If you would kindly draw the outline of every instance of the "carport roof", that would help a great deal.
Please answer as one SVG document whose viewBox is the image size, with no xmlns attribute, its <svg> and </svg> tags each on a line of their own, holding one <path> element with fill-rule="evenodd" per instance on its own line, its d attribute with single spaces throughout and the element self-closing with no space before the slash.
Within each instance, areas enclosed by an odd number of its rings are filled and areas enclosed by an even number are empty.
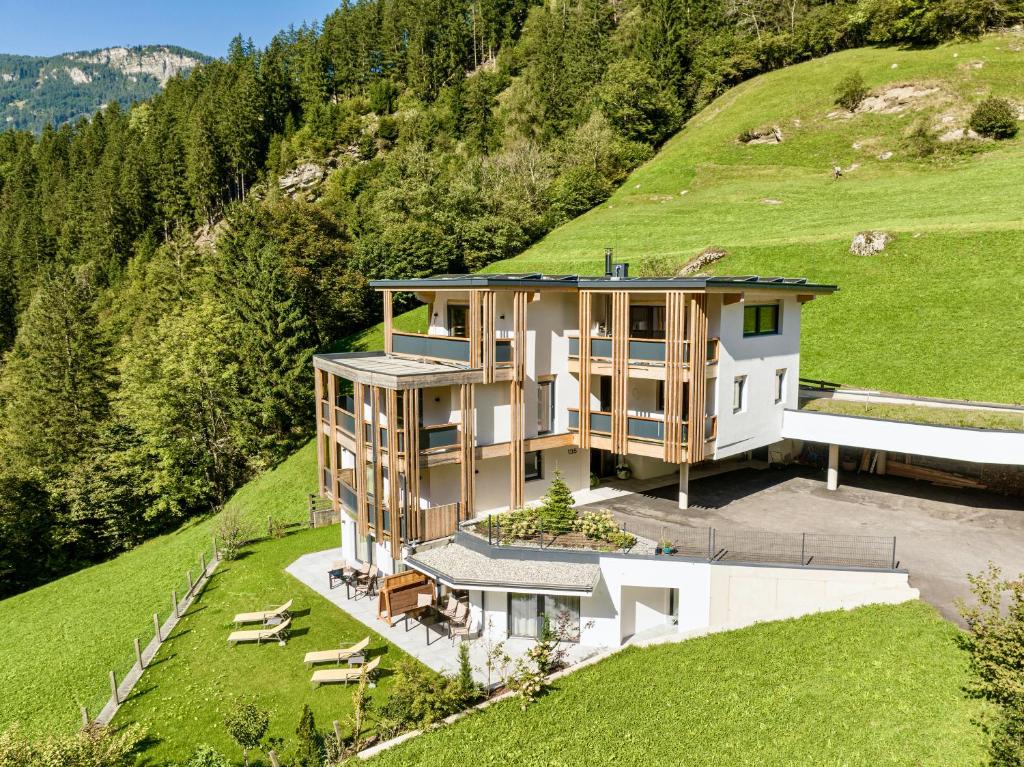
<svg viewBox="0 0 1024 767">
<path fill-rule="evenodd" d="M 424 550 L 406 557 L 406 564 L 453 587 L 480 590 L 526 590 L 538 592 L 555 592 L 586 596 L 592 593 L 600 578 L 600 566 L 595 563 L 588 563 L 491 557 L 458 543 L 449 543 L 443 546 Z"/>
</svg>

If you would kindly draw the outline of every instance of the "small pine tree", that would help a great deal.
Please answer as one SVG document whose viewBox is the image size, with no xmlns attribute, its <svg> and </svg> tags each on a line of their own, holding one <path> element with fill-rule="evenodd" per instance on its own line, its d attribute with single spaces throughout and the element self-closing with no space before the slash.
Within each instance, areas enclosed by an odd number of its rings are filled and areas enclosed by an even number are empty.
<svg viewBox="0 0 1024 767">
<path fill-rule="evenodd" d="M 457 677 L 460 690 L 465 697 L 467 703 L 473 698 L 476 692 L 476 685 L 473 677 L 469 654 L 469 643 L 460 641 L 458 653 L 459 668 Z"/>
<path fill-rule="evenodd" d="M 570 489 L 564 480 L 560 470 L 556 469 L 554 477 L 548 490 L 543 499 L 543 504 L 539 510 L 539 514 L 545 529 L 554 532 L 564 532 L 571 530 L 577 514 L 574 509 L 574 500 Z"/>
<path fill-rule="evenodd" d="M 322 735 L 317 731 L 314 716 L 308 705 L 305 703 L 296 732 L 298 744 L 295 764 L 299 767 L 323 767 L 324 759 L 324 745 Z"/>
</svg>

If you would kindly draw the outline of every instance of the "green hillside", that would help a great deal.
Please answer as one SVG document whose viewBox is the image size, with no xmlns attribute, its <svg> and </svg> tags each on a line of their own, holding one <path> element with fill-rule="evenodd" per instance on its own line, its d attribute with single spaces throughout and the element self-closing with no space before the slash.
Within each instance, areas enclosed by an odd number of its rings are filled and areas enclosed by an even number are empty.
<svg viewBox="0 0 1024 767">
<path fill-rule="evenodd" d="M 1011 354 L 1024 332 L 1023 273 L 1024 257 L 1024 132 L 1008 142 L 977 141 L 942 144 L 936 158 L 912 158 L 905 138 L 920 121 L 945 131 L 963 127 L 973 105 L 990 93 L 1024 104 L 1024 38 L 1014 33 L 922 50 L 882 48 L 850 50 L 760 76 L 727 92 L 689 122 L 651 161 L 634 172 L 606 203 L 558 229 L 518 257 L 491 265 L 487 271 L 600 272 L 606 245 L 636 270 L 645 259 L 668 257 L 681 264 L 710 245 L 724 247 L 730 255 L 713 266 L 716 273 L 800 276 L 840 285 L 840 292 L 805 306 L 802 375 L 905 393 L 1024 403 L 1024 377 L 1019 375 L 1020 356 Z M 895 114 L 866 113 L 832 118 L 834 85 L 851 71 L 859 71 L 874 94 L 906 84 L 936 90 Z M 867 229 L 887 231 L 896 238 L 881 255 L 857 257 L 848 251 L 852 235 Z M 776 125 L 784 136 L 781 144 L 744 145 L 736 139 L 743 130 Z M 366 333 L 356 346 L 380 346 L 376 330 Z M 833 163 L 845 169 L 843 179 L 832 181 Z"/>
<path fill-rule="evenodd" d="M 116 558 L 0 602 L 0 625 L 9 627 L 0 634 L 0 686 L 4 691 L 0 714 L 0 732 L 16 720 L 32 735 L 73 728 L 79 720 L 78 705 L 85 705 L 94 716 L 109 697 L 108 670 L 124 674 L 133 662 L 132 637 L 139 637 L 144 644 L 152 637 L 152 613 L 158 610 L 163 619 L 169 614 L 171 588 L 184 593 L 186 568 L 197 569 L 199 551 L 210 551 L 215 522 L 211 518 L 152 540 Z M 283 463 L 240 489 L 228 504 L 244 513 L 251 524 L 265 528 L 268 515 L 289 523 L 305 520 L 305 498 L 315 482 L 315 445 L 311 442 Z"/>
</svg>

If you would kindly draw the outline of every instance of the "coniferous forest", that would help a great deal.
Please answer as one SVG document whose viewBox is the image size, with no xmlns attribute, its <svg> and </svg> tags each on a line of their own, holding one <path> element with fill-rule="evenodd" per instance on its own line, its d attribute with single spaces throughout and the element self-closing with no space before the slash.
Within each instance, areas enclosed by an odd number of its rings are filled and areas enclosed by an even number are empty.
<svg viewBox="0 0 1024 767">
<path fill-rule="evenodd" d="M 599 203 L 694 112 L 729 87 L 755 74 L 844 48 L 870 44 L 930 44 L 1022 20 L 1022 0 L 545 0 L 368 0 L 344 4 L 319 26 L 283 31 L 262 51 L 237 37 L 225 56 L 169 81 L 162 93 L 126 109 L 113 103 L 87 120 L 34 134 L 8 130 L 0 138 L 0 598 L 108 556 L 217 508 L 240 482 L 274 464 L 312 434 L 312 352 L 378 320 L 380 308 L 367 284 L 373 278 L 470 271 L 515 254 L 554 227 Z M 281 193 L 276 179 L 308 160 L 332 168 L 316 199 Z"/>
</svg>

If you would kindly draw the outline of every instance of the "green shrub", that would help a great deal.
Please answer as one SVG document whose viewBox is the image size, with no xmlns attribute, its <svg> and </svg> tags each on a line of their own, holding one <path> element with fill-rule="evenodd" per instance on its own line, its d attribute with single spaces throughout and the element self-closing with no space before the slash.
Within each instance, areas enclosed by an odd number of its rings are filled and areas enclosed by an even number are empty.
<svg viewBox="0 0 1024 767">
<path fill-rule="evenodd" d="M 925 119 L 915 125 L 906 139 L 905 144 L 908 152 L 912 157 L 925 158 L 935 155 L 939 148 L 939 140 Z"/>
<path fill-rule="evenodd" d="M 192 753 L 189 758 L 181 767 L 231 767 L 229 759 L 211 746 L 203 744 L 197 747 Z"/>
<path fill-rule="evenodd" d="M 575 529 L 591 539 L 606 541 L 613 535 L 619 531 L 619 527 L 610 511 L 586 512 L 577 519 Z"/>
<path fill-rule="evenodd" d="M 296 767 L 321 767 L 324 763 L 324 740 L 316 728 L 314 716 L 307 703 L 303 709 L 296 732 L 298 743 L 295 761 Z"/>
<path fill-rule="evenodd" d="M 39 742 L 30 741 L 23 737 L 16 726 L 0 734 L 0 767 L 129 767 L 135 763 L 135 753 L 145 738 L 145 733 L 137 724 L 116 730 L 108 727 L 93 726 L 72 735 L 52 735 Z"/>
<path fill-rule="evenodd" d="M 244 764 L 248 766 L 248 753 L 250 749 L 256 748 L 261 744 L 269 726 L 269 714 L 254 703 L 250 702 L 238 701 L 225 718 L 224 723 L 229 734 L 242 750 Z"/>
<path fill-rule="evenodd" d="M 463 709 L 475 696 L 475 689 L 472 695 L 465 692 L 459 677 L 438 674 L 412 659 L 407 658 L 400 662 L 395 670 L 395 681 L 388 699 L 382 708 L 379 717 L 384 726 L 377 725 L 382 737 L 393 735 L 409 729 L 428 726 Z"/>
<path fill-rule="evenodd" d="M 845 76 L 837 85 L 834 94 L 836 104 L 852 112 L 860 105 L 869 92 L 859 71 L 854 71 Z"/>
<path fill-rule="evenodd" d="M 980 135 L 991 138 L 1000 139 L 1011 138 L 1016 134 L 1018 129 L 1015 111 L 1007 100 L 995 97 L 989 97 L 978 104 L 972 113 L 969 120 L 969 127 Z"/>
</svg>

